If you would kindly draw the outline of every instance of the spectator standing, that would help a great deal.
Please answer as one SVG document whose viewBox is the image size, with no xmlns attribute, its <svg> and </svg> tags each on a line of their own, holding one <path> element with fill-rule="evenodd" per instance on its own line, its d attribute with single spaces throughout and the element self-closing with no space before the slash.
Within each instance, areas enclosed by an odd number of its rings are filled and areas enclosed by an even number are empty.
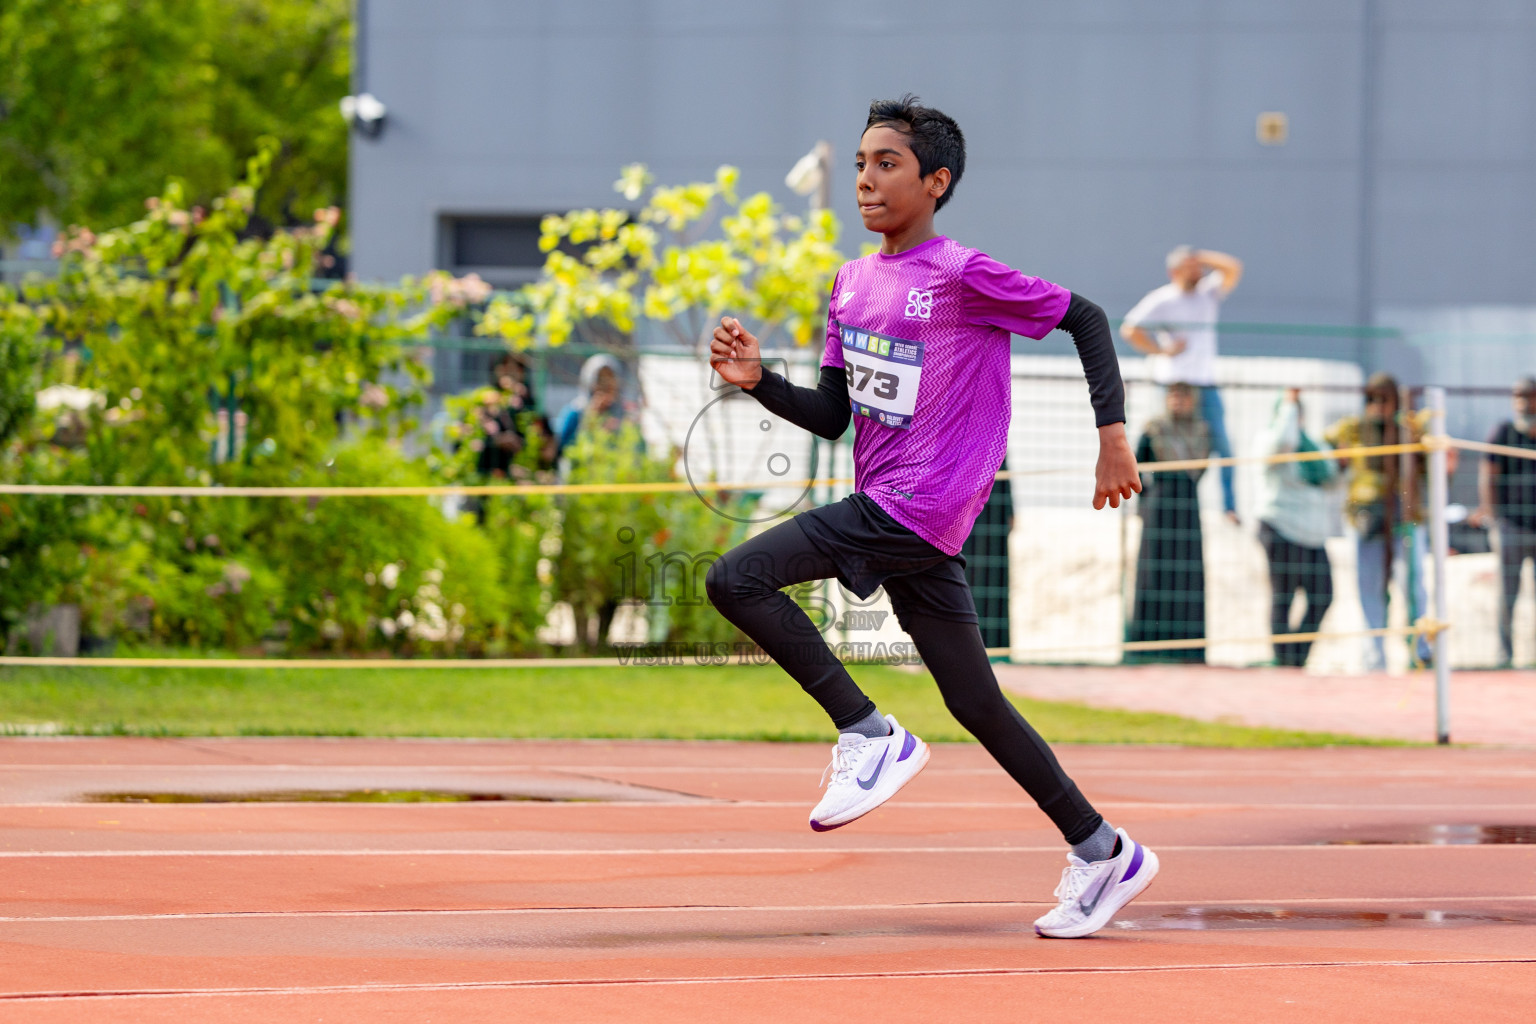
<svg viewBox="0 0 1536 1024">
<path fill-rule="evenodd" d="M 1519 592 L 1521 572 L 1526 559 L 1536 561 L 1536 460 L 1505 453 L 1486 453 L 1481 463 L 1479 475 L 1479 507 L 1470 518 L 1475 526 L 1496 522 L 1502 598 L 1499 614 L 1499 632 L 1501 648 L 1501 668 L 1513 663 L 1513 614 Z M 1530 450 L 1536 455 L 1536 377 L 1529 376 L 1517 381 L 1512 393 L 1513 417 L 1500 424 L 1488 439 L 1490 444 Z"/>
<path fill-rule="evenodd" d="M 592 464 L 579 461 L 604 452 L 619 453 L 619 445 L 633 443 L 632 453 L 637 464 L 645 449 L 637 434 L 631 443 L 617 435 L 634 417 L 634 408 L 621 400 L 623 364 L 613 355 L 598 353 L 587 358 L 580 369 L 578 394 L 561 410 L 555 432 L 557 457 L 563 480 L 568 480 L 575 471 L 592 472 Z M 595 648 L 607 643 L 621 598 L 610 590 L 595 601 L 593 614 L 583 622 L 578 614 L 577 631 L 585 631 L 586 643 Z M 567 504 L 562 528 L 564 537 L 571 538 L 574 524 L 584 522 L 589 525 L 577 527 L 574 535 L 604 521 L 600 512 L 596 518 L 586 518 Z M 583 452 L 571 448 L 578 438 L 591 434 L 596 445 Z M 560 564 L 574 570 L 583 564 L 564 558 Z M 588 475 L 581 482 L 596 482 Z"/>
<path fill-rule="evenodd" d="M 1225 253 L 1179 246 L 1168 253 L 1165 261 L 1170 283 L 1148 293 L 1126 314 L 1121 327 L 1122 336 L 1137 350 L 1147 354 L 1153 381 L 1159 384 L 1185 383 L 1198 388 L 1199 415 L 1209 424 L 1213 450 L 1220 457 L 1231 457 L 1232 450 L 1225 426 L 1224 405 L 1216 385 L 1217 331 L 1220 305 L 1238 285 L 1243 273 L 1242 260 Z M 1220 469 L 1223 509 L 1231 521 L 1237 521 L 1233 467 L 1225 466 Z"/>
<path fill-rule="evenodd" d="M 1203 540 L 1198 501 L 1198 484 L 1205 467 L 1162 471 L 1146 475 L 1138 509 L 1142 522 L 1132 615 L 1127 630 L 1128 641 L 1197 639 L 1205 636 Z M 1205 459 L 1212 453 L 1211 426 L 1198 414 L 1196 389 L 1190 384 L 1175 383 L 1166 388 L 1166 413 L 1148 423 L 1135 451 L 1138 464 Z M 1127 663 L 1155 661 L 1205 662 L 1204 648 L 1126 652 Z"/>
<path fill-rule="evenodd" d="M 492 478 L 526 478 L 530 468 L 547 469 L 553 465 L 554 441 L 548 419 L 537 407 L 527 381 L 527 364 L 519 357 L 509 353 L 493 366 L 491 372 L 491 388 L 486 390 L 479 412 L 482 441 L 477 460 L 477 472 Z"/>
<path fill-rule="evenodd" d="M 556 448 L 557 456 L 568 448 L 584 425 L 597 424 L 609 430 L 617 430 L 625 418 L 626 411 L 620 402 L 622 364 L 613 356 L 601 353 L 590 357 L 584 362 L 579 375 L 579 392 L 560 413 L 556 425 Z"/>
<path fill-rule="evenodd" d="M 1271 590 L 1271 628 L 1273 636 L 1290 633 L 1290 610 L 1297 590 L 1301 591 L 1307 607 L 1295 632 L 1316 633 L 1333 599 L 1332 575 L 1324 542 L 1332 532 L 1333 512 L 1329 486 L 1340 474 L 1332 458 L 1307 461 L 1277 462 L 1265 465 L 1259 511 L 1259 538 L 1268 560 Z M 1299 389 L 1289 388 L 1275 406 L 1274 416 L 1258 438 L 1258 455 L 1269 456 L 1296 452 L 1329 451 L 1328 445 L 1315 443 L 1304 431 Z M 1301 667 L 1306 663 L 1312 641 L 1276 642 L 1275 657 L 1281 666 Z"/>
<path fill-rule="evenodd" d="M 1352 455 L 1346 460 L 1350 470 L 1345 511 L 1356 538 L 1358 590 L 1367 628 L 1380 629 L 1387 625 L 1389 583 L 1398 578 L 1409 603 L 1408 620 L 1413 623 L 1428 607 L 1422 568 L 1425 546 L 1420 497 L 1424 490 L 1425 460 L 1419 455 Z M 1399 383 L 1389 374 L 1377 373 L 1365 385 L 1365 411 L 1360 415 L 1341 419 L 1328 429 L 1325 439 L 1335 448 L 1413 443 L 1423 439 L 1429 416 L 1428 410 L 1414 414 L 1399 410 Z M 1376 672 L 1385 667 L 1384 645 L 1381 637 L 1373 637 L 1367 649 L 1367 669 Z M 1420 634 L 1416 646 L 1419 662 L 1429 664 L 1432 651 L 1427 637 Z"/>
</svg>

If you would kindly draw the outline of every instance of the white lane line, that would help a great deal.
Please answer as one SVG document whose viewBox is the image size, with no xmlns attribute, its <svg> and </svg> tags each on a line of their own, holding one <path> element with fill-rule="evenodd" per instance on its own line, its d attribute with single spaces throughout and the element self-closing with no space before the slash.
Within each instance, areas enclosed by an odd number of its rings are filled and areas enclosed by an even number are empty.
<svg viewBox="0 0 1536 1024">
<path fill-rule="evenodd" d="M 801 766 L 685 765 L 545 764 L 395 765 L 383 764 L 272 764 L 258 763 L 174 764 L 8 764 L 0 763 L 0 774 L 11 771 L 64 772 L 262 772 L 388 772 L 475 773 L 494 772 L 517 773 L 697 773 L 702 771 L 724 775 L 749 774 L 814 774 L 813 769 Z M 1222 779 L 1237 776 L 1273 776 L 1289 780 L 1299 778 L 1342 778 L 1350 780 L 1393 778 L 1536 778 L 1536 768 L 1481 768 L 1450 765 L 1438 767 L 1391 769 L 1301 769 L 1226 767 L 1217 766 L 1206 769 L 1134 767 L 1136 777 L 1148 776 Z M 995 776 L 1001 772 L 995 765 L 972 768 L 929 766 L 924 775 Z M 1122 766 L 1076 765 L 1073 775 L 1105 774 L 1123 777 L 1132 773 L 1132 769 Z"/>
<path fill-rule="evenodd" d="M 215 809 L 268 807 L 286 809 L 313 807 L 329 810 L 404 809 L 540 809 L 565 808 L 571 813 L 583 809 L 654 811 L 660 809 L 805 809 L 809 800 L 779 801 L 734 800 L 716 796 L 701 795 L 684 800 L 624 800 L 584 799 L 445 801 L 418 802 L 224 801 L 165 804 L 88 800 L 64 801 L 0 802 L 0 816 L 8 809 L 87 808 L 103 812 L 128 808 L 154 808 L 161 813 L 172 808 L 191 808 L 203 815 Z M 1533 811 L 1532 801 L 1473 803 L 1461 801 L 1410 804 L 1190 802 L 1170 802 L 1127 800 L 1095 800 L 1094 806 L 1143 810 L 1282 811 L 1339 811 L 1355 813 L 1382 811 L 1425 812 Z M 888 805 L 891 809 L 1004 809 L 1035 810 L 1025 797 L 1007 801 L 905 801 Z"/>
<path fill-rule="evenodd" d="M 1062 845 L 1042 846 L 979 845 L 975 846 L 725 847 L 582 848 L 388 849 L 373 848 L 237 849 L 181 849 L 0 851 L 0 858 L 15 859 L 313 857 L 597 857 L 684 856 L 832 856 L 893 854 L 916 855 L 988 854 L 1063 854 Z M 1498 850 L 1536 853 L 1536 844 L 1460 844 L 1427 842 L 1423 843 L 1338 844 L 1172 845 L 1159 844 L 1155 849 L 1161 852 L 1203 853 L 1398 850 L 1423 849 Z"/>
<path fill-rule="evenodd" d="M 846 982 L 858 980 L 939 979 L 1055 975 L 1085 975 L 1361 968 L 1397 968 L 1435 966 L 1495 966 L 1536 964 L 1531 958 L 1432 959 L 1295 961 L 1084 967 L 1028 967 L 906 971 L 694 977 L 597 979 L 572 978 L 469 982 L 329 985 L 283 987 L 52 992 L 21 992 L 0 994 L 0 1001 L 26 1002 L 168 998 L 227 998 L 232 997 L 423 992 L 490 991 L 514 989 L 728 985 L 795 982 Z"/>
<path fill-rule="evenodd" d="M 564 916 L 617 914 L 816 913 L 928 911 L 1029 908 L 1053 905 L 1046 901 L 951 901 L 907 904 L 803 905 L 711 905 L 675 906 L 471 908 L 310 911 L 270 911 L 50 916 L 40 917 L 0 916 L 0 923 L 17 924 L 235 920 L 424 917 Z M 1136 900 L 1136 908 L 1170 907 L 1235 908 L 1309 906 L 1368 906 L 1404 904 L 1429 909 L 1470 904 L 1494 904 L 1536 902 L 1536 894 L 1432 897 L 1307 897 L 1237 900 Z"/>
</svg>

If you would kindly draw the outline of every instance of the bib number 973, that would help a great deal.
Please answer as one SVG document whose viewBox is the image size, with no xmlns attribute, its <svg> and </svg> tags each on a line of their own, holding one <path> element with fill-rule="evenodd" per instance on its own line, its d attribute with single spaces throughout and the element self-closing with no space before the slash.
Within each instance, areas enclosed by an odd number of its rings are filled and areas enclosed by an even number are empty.
<svg viewBox="0 0 1536 1024">
<path fill-rule="evenodd" d="M 870 394 L 876 398 L 890 400 L 899 398 L 900 380 L 895 374 L 881 371 L 871 366 L 857 365 L 849 361 L 847 368 L 853 379 L 852 389 L 859 392 L 869 388 Z M 873 379 L 874 387 L 868 387 Z"/>
<path fill-rule="evenodd" d="M 847 375 L 852 412 L 890 427 L 907 430 L 913 423 L 923 359 L 923 344 L 838 323 Z"/>
</svg>

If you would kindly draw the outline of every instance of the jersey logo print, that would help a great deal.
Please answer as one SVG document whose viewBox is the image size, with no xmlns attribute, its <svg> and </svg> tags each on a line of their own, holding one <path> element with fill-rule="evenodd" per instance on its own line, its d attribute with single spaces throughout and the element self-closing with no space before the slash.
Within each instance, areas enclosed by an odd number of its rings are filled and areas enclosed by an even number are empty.
<svg viewBox="0 0 1536 1024">
<path fill-rule="evenodd" d="M 930 319 L 933 305 L 933 295 L 931 291 L 922 291 L 914 288 L 908 291 L 907 302 L 904 314 L 907 318 Z"/>
<path fill-rule="evenodd" d="M 850 290 L 844 290 L 839 297 L 839 304 L 846 304 L 857 292 Z"/>
</svg>

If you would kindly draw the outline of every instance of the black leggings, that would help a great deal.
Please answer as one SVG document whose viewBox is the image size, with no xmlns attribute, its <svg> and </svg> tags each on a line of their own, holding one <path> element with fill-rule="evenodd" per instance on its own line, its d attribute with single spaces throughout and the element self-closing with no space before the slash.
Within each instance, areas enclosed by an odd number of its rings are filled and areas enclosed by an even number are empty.
<svg viewBox="0 0 1536 1024">
<path fill-rule="evenodd" d="M 1306 600 L 1306 610 L 1297 632 L 1308 633 L 1316 632 L 1333 600 L 1331 566 L 1324 547 L 1313 548 L 1293 543 L 1278 533 L 1270 524 L 1261 522 L 1259 536 L 1268 560 L 1271 585 L 1271 627 L 1273 636 L 1290 633 L 1289 616 L 1296 589 L 1302 589 Z M 1298 667 L 1305 665 L 1311 646 L 1311 641 L 1274 643 L 1276 658 L 1280 665 Z"/>
<path fill-rule="evenodd" d="M 910 581 L 913 575 L 889 578 L 886 588 L 901 626 L 910 635 L 939 688 L 948 710 L 1029 794 L 1072 844 L 1085 841 L 1104 821 L 1063 770 L 1047 744 L 1001 693 L 976 623 L 932 616 Z M 821 705 L 840 729 L 863 719 L 875 707 L 842 666 L 809 616 L 781 588 L 839 576 L 839 566 L 818 548 L 795 521 L 781 524 L 731 550 L 714 563 L 705 579 L 708 596 L 718 611 L 753 639 Z"/>
</svg>

